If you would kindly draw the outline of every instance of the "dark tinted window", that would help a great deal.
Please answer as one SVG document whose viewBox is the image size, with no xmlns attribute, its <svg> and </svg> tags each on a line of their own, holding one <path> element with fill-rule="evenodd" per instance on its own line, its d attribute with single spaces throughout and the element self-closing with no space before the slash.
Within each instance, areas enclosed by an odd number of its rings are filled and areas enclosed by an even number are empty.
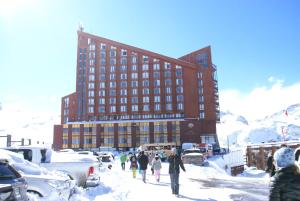
<svg viewBox="0 0 300 201">
<path fill-rule="evenodd" d="M 0 180 L 15 179 L 21 177 L 19 173 L 10 166 L 8 164 L 4 163 L 1 163 L 0 161 Z"/>
</svg>

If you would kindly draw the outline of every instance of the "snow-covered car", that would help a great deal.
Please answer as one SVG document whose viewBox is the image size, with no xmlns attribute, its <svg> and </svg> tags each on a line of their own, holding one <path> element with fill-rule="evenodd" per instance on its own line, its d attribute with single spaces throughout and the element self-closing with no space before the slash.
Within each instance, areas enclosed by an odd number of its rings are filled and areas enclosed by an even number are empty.
<svg viewBox="0 0 300 201">
<path fill-rule="evenodd" d="M 3 201 L 12 201 L 16 200 L 21 201 L 27 201 L 28 199 L 26 192 L 27 188 L 27 184 L 24 178 L 10 165 L 9 164 L 7 160 L 0 159 L 0 200 Z"/>
<path fill-rule="evenodd" d="M 204 157 L 202 153 L 201 154 L 201 150 L 197 149 L 188 149 L 184 150 L 184 151 L 182 155 L 182 160 L 184 164 L 188 164 L 203 165 L 204 161 Z"/>
<path fill-rule="evenodd" d="M 22 176 L 26 181 L 28 185 L 27 192 L 31 193 L 43 198 L 48 199 L 48 198 L 60 200 L 68 200 L 72 194 L 74 190 L 75 185 L 75 181 L 70 179 L 68 176 L 61 172 L 52 172 L 38 166 L 28 161 L 24 160 L 22 155 L 10 151 L 4 150 L 0 150 L 0 160 L 7 160 L 9 164 L 17 170 Z"/>
<path fill-rule="evenodd" d="M 85 187 L 90 187 L 97 186 L 100 182 L 100 175 L 99 170 L 100 164 L 98 160 L 94 157 L 86 155 L 81 155 L 74 153 L 64 153 L 56 152 L 47 147 L 29 146 L 20 146 L 16 147 L 8 147 L 4 149 L 6 149 L 23 155 L 24 159 L 36 164 L 49 170 L 54 171 L 61 171 L 68 175 L 71 179 L 75 179 L 77 185 Z"/>
</svg>

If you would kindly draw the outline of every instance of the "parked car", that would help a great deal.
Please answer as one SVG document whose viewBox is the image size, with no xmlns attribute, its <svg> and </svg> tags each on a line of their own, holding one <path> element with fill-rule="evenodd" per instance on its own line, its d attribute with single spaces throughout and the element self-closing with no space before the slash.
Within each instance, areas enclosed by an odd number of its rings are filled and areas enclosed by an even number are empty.
<svg viewBox="0 0 300 201">
<path fill-rule="evenodd" d="M 28 185 L 27 192 L 34 194 L 38 196 L 46 199 L 50 198 L 53 199 L 55 198 L 61 200 L 68 200 L 71 195 L 73 194 L 75 185 L 75 181 L 70 179 L 67 175 L 61 172 L 52 172 L 38 166 L 28 161 L 24 160 L 22 155 L 10 151 L 4 150 L 0 150 L 0 158 L 7 160 L 9 164 L 17 170 L 23 177 L 27 182 Z"/>
<path fill-rule="evenodd" d="M 24 159 L 36 164 L 49 170 L 54 171 L 61 171 L 68 175 L 71 179 L 75 179 L 77 185 L 85 187 L 91 187 L 99 185 L 100 181 L 99 167 L 100 165 L 99 161 L 95 157 L 91 157 L 87 155 L 81 155 L 74 153 L 75 154 L 67 153 L 62 153 L 56 152 L 46 147 L 22 146 L 17 147 L 10 147 L 6 148 L 6 149 L 23 155 Z M 46 154 L 50 152 L 52 154 Z"/>
<path fill-rule="evenodd" d="M 27 201 L 28 199 L 26 191 L 27 191 L 27 184 L 25 180 L 13 167 L 8 164 L 8 161 L 4 160 L 0 160 L 0 200 L 3 201 L 16 201 L 14 200 L 23 201 Z"/>
<path fill-rule="evenodd" d="M 184 164 L 189 164 L 202 165 L 204 164 L 204 160 L 205 158 L 201 152 L 201 150 L 199 149 L 187 149 L 183 151 L 182 156 L 182 160 Z"/>
</svg>

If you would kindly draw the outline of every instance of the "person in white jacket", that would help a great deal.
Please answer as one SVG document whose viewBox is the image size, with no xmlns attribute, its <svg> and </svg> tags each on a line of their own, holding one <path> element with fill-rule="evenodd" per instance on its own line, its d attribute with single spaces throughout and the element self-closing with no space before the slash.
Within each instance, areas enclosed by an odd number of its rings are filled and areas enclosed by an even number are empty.
<svg viewBox="0 0 300 201">
<path fill-rule="evenodd" d="M 152 161 L 152 167 L 154 171 L 154 174 L 157 182 L 161 181 L 160 180 L 160 171 L 162 167 L 161 162 L 161 160 L 159 156 L 157 155 L 159 154 L 156 154 Z"/>
</svg>

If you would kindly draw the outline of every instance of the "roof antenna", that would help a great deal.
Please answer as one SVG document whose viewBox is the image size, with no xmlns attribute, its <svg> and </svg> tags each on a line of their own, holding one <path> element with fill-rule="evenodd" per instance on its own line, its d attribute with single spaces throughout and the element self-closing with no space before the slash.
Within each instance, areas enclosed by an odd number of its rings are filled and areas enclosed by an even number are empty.
<svg viewBox="0 0 300 201">
<path fill-rule="evenodd" d="M 84 30 L 82 23 L 80 23 L 79 22 L 78 31 L 83 32 Z"/>
</svg>

